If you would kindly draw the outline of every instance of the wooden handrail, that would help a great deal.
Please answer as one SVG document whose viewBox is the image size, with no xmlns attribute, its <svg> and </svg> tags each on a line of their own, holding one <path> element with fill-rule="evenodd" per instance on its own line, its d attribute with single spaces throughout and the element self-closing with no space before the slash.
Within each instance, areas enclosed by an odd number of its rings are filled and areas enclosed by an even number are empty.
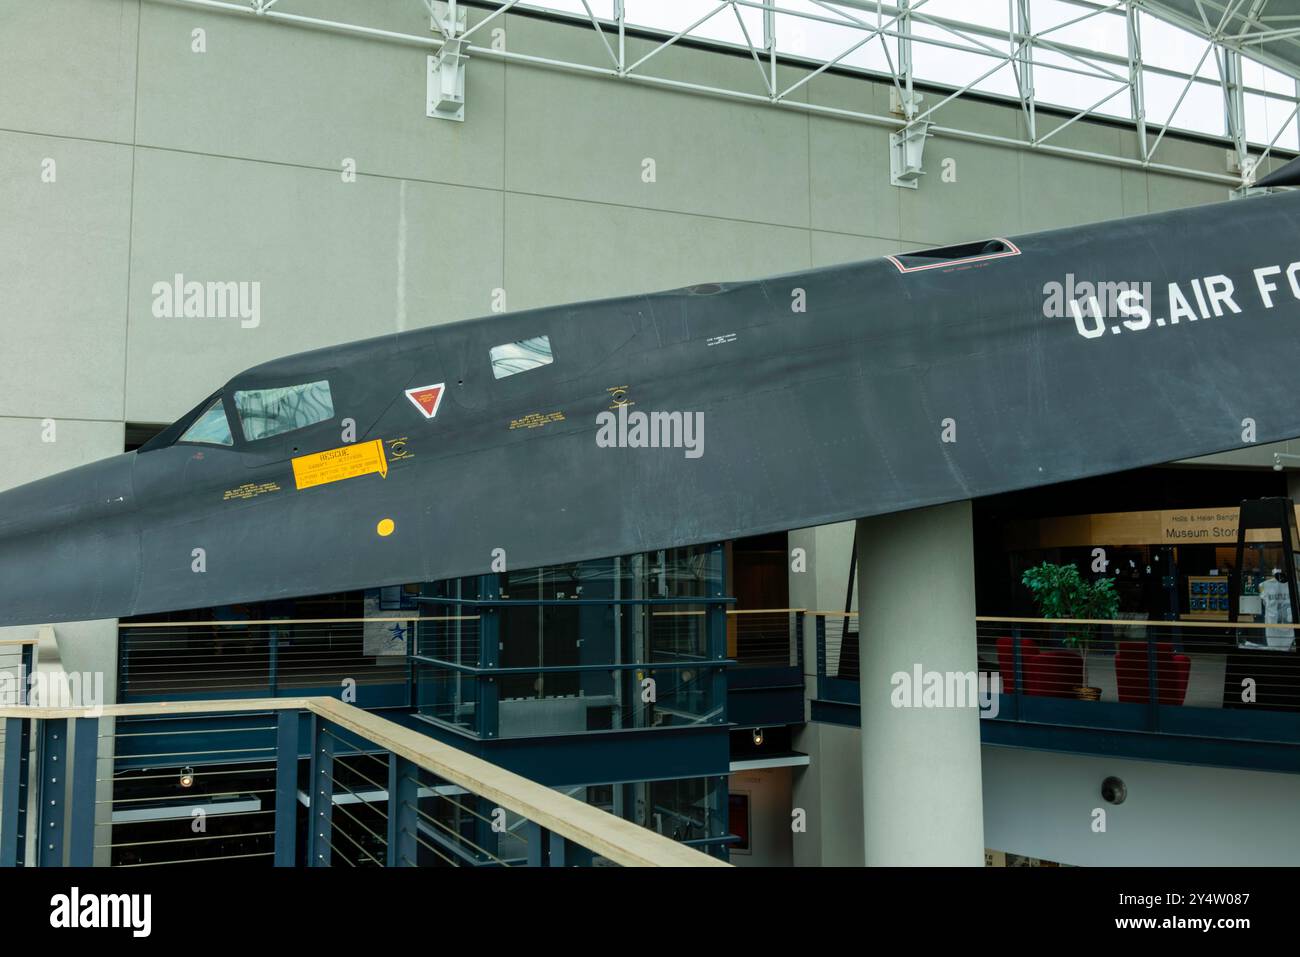
<svg viewBox="0 0 1300 957">
<path fill-rule="evenodd" d="M 407 759 L 422 768 L 491 801 L 618 864 L 625 866 L 730 866 L 717 859 L 551 789 L 491 763 L 351 705 L 329 698 L 312 698 L 308 705 L 311 711 Z"/>
<path fill-rule="evenodd" d="M 982 616 L 977 616 L 975 620 L 979 623 L 996 623 L 1053 625 L 1057 624 L 1074 625 L 1115 625 L 1132 627 L 1207 628 L 1240 628 L 1251 629 L 1274 628 L 1299 628 L 1299 623 L 1269 623 L 1247 622 L 1181 620 L 1172 621 L 1135 619 L 1052 619 L 1030 618 L 1005 618 Z"/>
<path fill-rule="evenodd" d="M 726 867 L 731 865 L 563 794 L 520 775 L 352 705 L 327 697 L 293 698 L 171 702 L 113 705 L 100 709 L 17 706 L 0 707 L 0 719 L 23 718 L 49 719 L 231 713 L 303 709 L 334 723 L 444 779 L 487 799 L 622 866 Z"/>
<path fill-rule="evenodd" d="M 338 624 L 357 624 L 391 622 L 403 622 L 425 620 L 452 620 L 441 618 L 426 618 L 422 619 L 418 616 L 400 617 L 348 618 L 239 620 L 213 620 L 178 622 L 131 622 L 119 623 L 119 628 L 180 628 L 203 627 L 242 627 L 254 625 Z"/>
<path fill-rule="evenodd" d="M 299 698 L 247 699 L 216 699 L 172 702 L 155 702 L 106 705 L 99 709 L 79 707 L 47 707 L 27 705 L 0 706 L 0 718 L 69 719 L 87 717 L 139 717 L 290 710 L 310 710 L 313 698 Z"/>
<path fill-rule="evenodd" d="M 771 614 L 783 614 L 803 612 L 807 609 L 787 608 L 780 609 L 726 609 L 725 614 L 729 616 L 742 615 Z M 708 613 L 702 610 L 687 610 L 685 611 L 651 611 L 652 617 L 686 616 L 702 616 Z"/>
</svg>

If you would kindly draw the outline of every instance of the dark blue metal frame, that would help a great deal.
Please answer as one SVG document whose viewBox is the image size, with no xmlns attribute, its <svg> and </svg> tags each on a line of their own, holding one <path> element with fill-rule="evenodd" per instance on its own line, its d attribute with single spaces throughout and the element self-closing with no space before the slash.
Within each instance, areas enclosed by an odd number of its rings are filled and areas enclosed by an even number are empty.
<svg viewBox="0 0 1300 957">
<path fill-rule="evenodd" d="M 323 732 L 328 722 L 312 714 L 310 722 L 311 757 L 309 791 L 308 851 L 307 866 L 312 867 L 327 867 L 331 865 L 331 846 L 332 830 L 334 737 Z"/>
<path fill-rule="evenodd" d="M 4 793 L 0 808 L 0 867 L 25 867 L 26 847 L 30 741 L 31 721 L 24 718 L 5 718 L 5 757 L 3 783 Z"/>
<path fill-rule="evenodd" d="M 98 753 L 99 721 L 98 717 L 79 717 L 74 720 L 72 787 L 71 792 L 72 811 L 69 832 L 69 865 L 75 867 L 89 867 L 94 865 L 94 841 L 97 803 L 96 796 Z"/>
<path fill-rule="evenodd" d="M 67 756 L 68 721 L 64 719 L 44 719 L 40 721 L 37 792 L 38 825 L 35 837 L 37 842 L 36 855 L 37 865 L 41 867 L 57 867 L 63 865 L 65 829 L 67 783 L 65 777 L 68 765 Z"/>
<path fill-rule="evenodd" d="M 279 867 L 294 867 L 297 863 L 297 839 L 298 787 L 300 716 L 297 711 L 283 710 L 277 714 L 276 745 L 275 804 L 275 835 L 274 866 Z"/>
<path fill-rule="evenodd" d="M 412 762 L 395 754 L 390 754 L 389 761 L 388 792 L 389 797 L 387 821 L 387 867 L 418 866 L 417 830 L 418 826 L 418 780 L 419 768 Z"/>
</svg>

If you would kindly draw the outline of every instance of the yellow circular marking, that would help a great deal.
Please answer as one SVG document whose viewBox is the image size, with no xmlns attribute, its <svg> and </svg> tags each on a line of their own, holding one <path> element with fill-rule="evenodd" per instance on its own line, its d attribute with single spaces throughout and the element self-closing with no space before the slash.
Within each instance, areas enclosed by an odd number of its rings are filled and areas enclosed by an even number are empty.
<svg viewBox="0 0 1300 957">
<path fill-rule="evenodd" d="M 382 537 L 386 537 L 392 534 L 395 529 L 395 524 L 392 519 L 384 518 L 378 524 L 376 528 L 377 534 Z"/>
</svg>

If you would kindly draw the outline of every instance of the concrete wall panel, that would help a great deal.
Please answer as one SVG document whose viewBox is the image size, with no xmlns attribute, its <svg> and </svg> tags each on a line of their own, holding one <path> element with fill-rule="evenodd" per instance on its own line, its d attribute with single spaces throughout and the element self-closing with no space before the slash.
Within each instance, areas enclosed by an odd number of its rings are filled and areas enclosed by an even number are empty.
<svg viewBox="0 0 1300 957">
<path fill-rule="evenodd" d="M 0 333 L 3 337 L 3 374 L 0 378 L 0 415 L 101 419 L 122 417 L 126 283 L 124 274 L 128 259 L 132 154 L 130 147 L 84 140 L 0 132 Z"/>
<path fill-rule="evenodd" d="M 172 422 L 240 370 L 275 357 L 408 328 L 489 313 L 492 289 L 500 284 L 500 193 L 364 176 L 345 184 L 338 173 L 142 148 L 138 153 L 132 268 L 127 417 L 132 421 Z M 198 318 L 155 316 L 155 302 L 165 312 L 166 302 L 156 283 L 172 284 L 178 272 L 187 281 L 260 283 L 258 317 Z"/>
</svg>

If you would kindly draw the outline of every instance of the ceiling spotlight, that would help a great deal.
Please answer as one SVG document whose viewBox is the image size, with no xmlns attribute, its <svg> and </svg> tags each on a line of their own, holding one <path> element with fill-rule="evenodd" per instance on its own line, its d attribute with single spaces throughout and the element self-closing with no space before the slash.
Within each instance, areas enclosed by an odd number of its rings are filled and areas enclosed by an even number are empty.
<svg viewBox="0 0 1300 957">
<path fill-rule="evenodd" d="M 187 767 L 183 769 L 179 778 L 179 786 L 183 788 L 190 788 L 194 784 L 195 774 L 192 767 Z"/>
<path fill-rule="evenodd" d="M 755 728 L 752 733 L 752 738 L 754 746 L 762 746 L 764 739 L 762 728 Z"/>
</svg>

